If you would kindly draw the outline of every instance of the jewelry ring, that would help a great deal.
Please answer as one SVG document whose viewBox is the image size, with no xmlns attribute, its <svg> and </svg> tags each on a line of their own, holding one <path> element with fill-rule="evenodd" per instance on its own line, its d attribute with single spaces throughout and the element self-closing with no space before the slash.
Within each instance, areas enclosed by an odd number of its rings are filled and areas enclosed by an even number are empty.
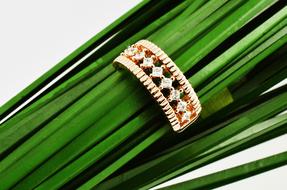
<svg viewBox="0 0 287 190">
<path fill-rule="evenodd" d="M 136 77 L 147 89 L 156 101 L 161 107 L 175 132 L 181 132 L 193 123 L 198 118 L 202 108 L 198 98 L 194 90 L 189 82 L 184 75 L 172 60 L 157 46 L 151 42 L 146 40 L 141 40 L 130 46 L 114 60 L 114 66 L 120 68 L 124 68 L 133 73 Z"/>
</svg>

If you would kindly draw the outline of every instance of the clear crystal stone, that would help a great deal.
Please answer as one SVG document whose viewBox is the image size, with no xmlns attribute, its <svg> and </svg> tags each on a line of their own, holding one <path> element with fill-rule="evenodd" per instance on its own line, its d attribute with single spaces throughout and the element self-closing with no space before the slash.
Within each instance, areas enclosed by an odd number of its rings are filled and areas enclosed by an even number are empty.
<svg viewBox="0 0 287 190">
<path fill-rule="evenodd" d="M 169 78 L 163 78 L 161 81 L 161 87 L 164 88 L 170 89 L 172 87 L 172 83 L 173 81 Z"/>
<path fill-rule="evenodd" d="M 183 101 L 179 101 L 181 102 L 178 102 L 177 109 L 178 111 L 182 112 L 186 111 L 186 109 L 187 103 Z"/>
<path fill-rule="evenodd" d="M 153 65 L 153 59 L 150 57 L 146 57 L 143 59 L 143 63 L 141 65 L 145 67 L 152 67 Z"/>
<path fill-rule="evenodd" d="M 153 67 L 152 70 L 152 76 L 157 77 L 161 77 L 163 73 L 163 71 L 162 67 Z"/>
<path fill-rule="evenodd" d="M 134 57 L 136 60 L 141 60 L 145 57 L 145 53 L 143 52 L 139 52 L 135 54 Z"/>
<path fill-rule="evenodd" d="M 131 47 L 127 47 L 129 48 L 125 50 L 125 54 L 129 56 L 134 56 L 138 50 L 137 48 Z"/>
<path fill-rule="evenodd" d="M 190 111 L 187 111 L 183 113 L 182 117 L 182 121 L 190 121 L 191 113 Z"/>
<path fill-rule="evenodd" d="M 170 96 L 171 100 L 175 100 L 175 101 L 180 99 L 180 94 L 179 90 L 172 90 Z"/>
</svg>

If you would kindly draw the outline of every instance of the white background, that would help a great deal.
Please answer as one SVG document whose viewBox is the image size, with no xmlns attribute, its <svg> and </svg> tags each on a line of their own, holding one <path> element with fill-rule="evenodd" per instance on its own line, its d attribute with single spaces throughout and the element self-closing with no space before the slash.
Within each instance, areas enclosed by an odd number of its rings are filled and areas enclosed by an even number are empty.
<svg viewBox="0 0 287 190">
<path fill-rule="evenodd" d="M 54 0 L 44 1 L 30 0 L 22 1 L 10 0 L 8 1 L 0 0 L 0 82 L 1 88 L 0 105 L 2 105 L 75 49 L 139 2 L 139 0 L 106 0 L 102 1 L 86 0 L 82 1 L 78 0 Z M 268 155 L 281 152 L 287 149 L 286 145 L 287 139 L 286 135 L 240 153 L 185 175 L 169 182 L 167 184 L 177 183 L 181 181 L 193 178 L 226 168 L 268 156 Z M 287 165 L 275 170 L 258 175 L 220 188 L 220 189 L 287 189 Z"/>
</svg>

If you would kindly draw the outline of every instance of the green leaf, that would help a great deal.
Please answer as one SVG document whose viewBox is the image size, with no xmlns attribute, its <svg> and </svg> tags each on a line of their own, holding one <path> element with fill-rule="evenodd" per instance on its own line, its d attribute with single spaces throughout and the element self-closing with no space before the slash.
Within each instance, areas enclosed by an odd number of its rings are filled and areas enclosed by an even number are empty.
<svg viewBox="0 0 287 190">
<path fill-rule="evenodd" d="M 194 189 L 192 190 L 199 189 L 211 189 L 225 185 L 245 178 L 250 177 L 255 175 L 287 164 L 287 152 L 283 152 L 275 155 L 258 160 L 245 164 L 235 167 L 221 171 L 205 176 L 200 177 L 192 180 L 177 184 L 169 186 L 170 187 L 160 188 L 161 189 L 169 190 Z"/>
<path fill-rule="evenodd" d="M 235 152 L 286 132 L 276 117 L 263 123 L 267 119 L 286 109 L 286 86 L 260 97 L 264 90 L 286 77 L 286 60 L 279 57 L 286 54 L 286 8 L 283 3 L 270 0 L 254 1 L 231 1 L 221 0 L 203 1 L 197 0 L 175 1 L 168 0 L 164 1 L 145 3 L 127 17 L 90 46 L 88 50 L 79 51 L 80 65 L 0 126 L 0 155 L 3 159 L 0 163 L 0 188 L 28 189 L 89 188 L 95 187 L 123 189 L 136 188 L 148 188 L 185 172 L 191 170 Z M 164 49 L 184 72 L 198 92 L 201 101 L 209 113 L 207 119 L 200 118 L 198 123 L 184 133 L 175 135 L 171 130 L 159 109 L 138 82 L 125 73 L 115 72 L 111 65 L 112 60 L 129 45 L 143 38 L 149 39 Z M 47 82 L 46 78 L 43 82 L 36 81 L 32 91 L 37 91 L 40 86 Z M 13 105 L 19 105 L 21 99 L 11 106 L 10 111 L 4 110 L 5 114 L 12 111 Z M 52 78 L 61 73 L 60 69 L 50 77 Z M 267 72 L 266 68 L 272 68 L 272 72 Z M 93 54 L 84 56 L 95 49 Z M 253 88 L 252 84 L 261 84 Z M 217 105 L 211 110 L 210 105 Z M 254 24 L 250 29 L 248 23 Z M 108 39 L 103 44 L 101 40 Z M 223 97 L 222 101 L 216 100 Z M 112 179 L 106 179 L 112 175 Z M 28 94 L 33 92 L 28 90 Z"/>
</svg>

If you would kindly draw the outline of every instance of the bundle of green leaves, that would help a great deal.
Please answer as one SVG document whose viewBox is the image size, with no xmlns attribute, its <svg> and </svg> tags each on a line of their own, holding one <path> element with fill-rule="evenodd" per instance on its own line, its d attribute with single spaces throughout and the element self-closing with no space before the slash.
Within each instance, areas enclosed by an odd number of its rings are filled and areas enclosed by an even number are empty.
<svg viewBox="0 0 287 190">
<path fill-rule="evenodd" d="M 170 0 L 156 1 L 145 0 L 117 20 L 80 47 L 0 108 L 0 117 L 3 121 L 0 128 L 0 189 L 92 189 L 147 189 L 182 174 L 257 144 L 286 133 L 287 114 L 278 115 L 287 108 L 287 85 L 265 93 L 264 92 L 287 77 L 287 8 L 283 1 L 265 0 L 258 1 L 230 0 L 188 0 L 174 1 Z M 163 49 L 175 62 L 189 80 L 195 89 L 203 106 L 203 111 L 199 120 L 180 135 L 173 132 L 160 109 L 140 84 L 127 73 L 116 71 L 110 63 L 128 46 L 141 39 L 148 39 Z M 278 155 L 229 170 L 170 187 L 172 189 L 180 189 L 184 187 L 209 188 L 218 186 L 286 164 L 287 160 L 286 153 Z M 31 97 L 53 81 L 53 83 L 32 100 Z M 68 69 L 68 73 L 54 83 L 53 80 Z"/>
</svg>

